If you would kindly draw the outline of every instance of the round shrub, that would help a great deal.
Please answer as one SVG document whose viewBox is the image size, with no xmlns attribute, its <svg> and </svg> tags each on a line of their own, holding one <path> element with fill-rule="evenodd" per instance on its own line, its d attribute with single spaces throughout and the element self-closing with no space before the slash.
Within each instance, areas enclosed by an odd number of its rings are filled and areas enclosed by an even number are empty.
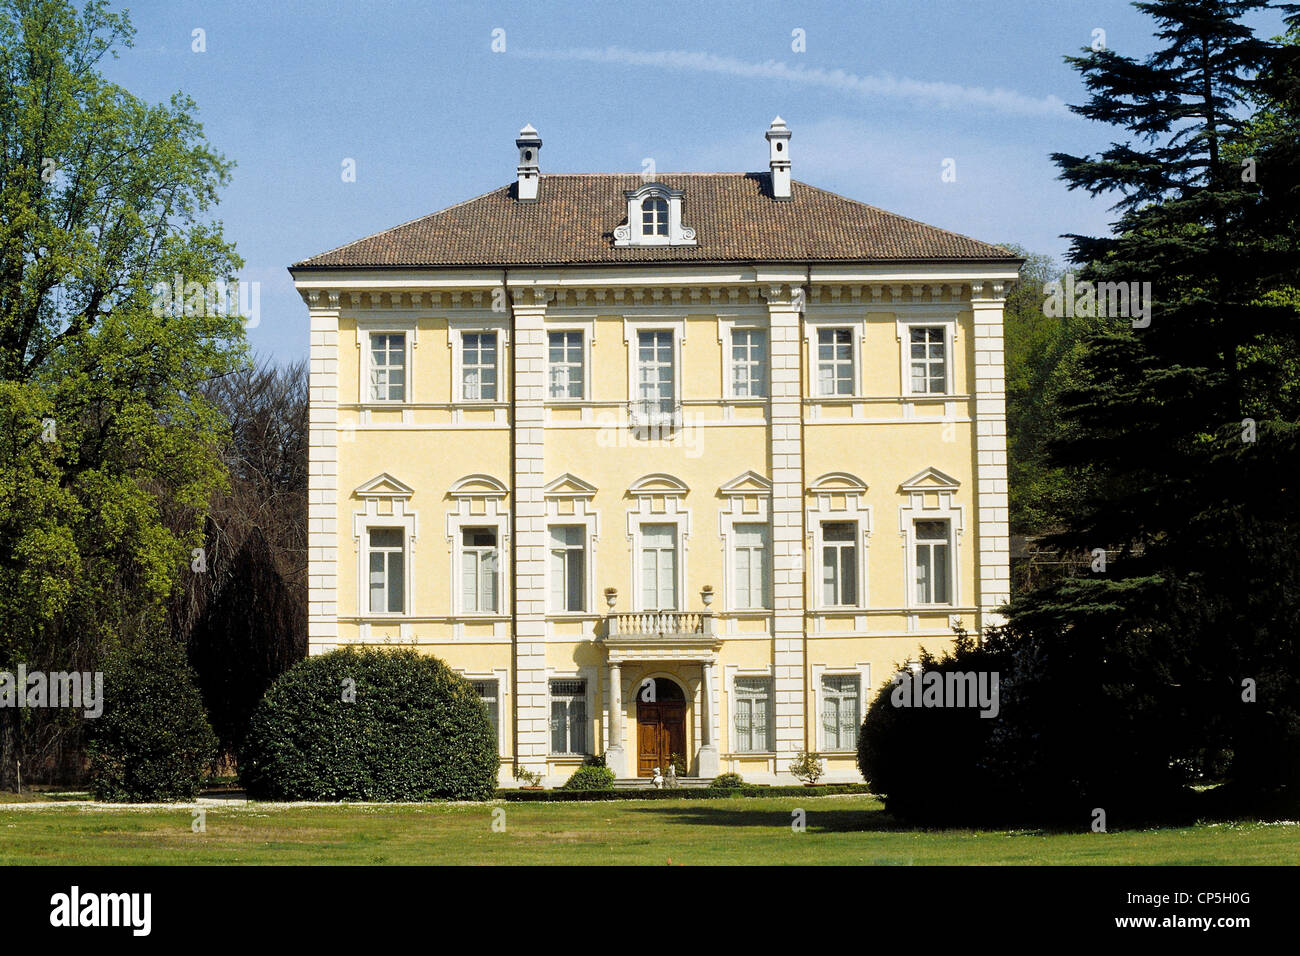
<svg viewBox="0 0 1300 956">
<path fill-rule="evenodd" d="M 741 789 L 744 785 L 744 781 L 740 774 L 732 772 L 727 772 L 719 775 L 711 782 L 710 787 L 717 789 Z"/>
<path fill-rule="evenodd" d="M 115 802 L 189 801 L 199 794 L 205 769 L 215 758 L 219 744 L 208 720 L 193 672 L 180 645 L 168 636 L 149 642 L 138 642 L 111 652 L 103 663 L 103 711 L 98 717 L 88 719 L 91 786 L 96 800 Z"/>
<path fill-rule="evenodd" d="M 470 685 L 439 659 L 407 650 L 346 648 L 299 662 L 275 681 L 254 712 L 239 760 L 240 779 L 250 795 L 258 799 L 416 801 L 442 798 L 476 800 L 490 798 L 496 784 L 499 761 L 496 741 L 486 711 Z"/>
<path fill-rule="evenodd" d="M 609 791 L 614 789 L 615 774 L 610 768 L 601 766 L 582 766 L 577 769 L 565 783 L 562 789 L 590 791 L 594 790 Z"/>
</svg>

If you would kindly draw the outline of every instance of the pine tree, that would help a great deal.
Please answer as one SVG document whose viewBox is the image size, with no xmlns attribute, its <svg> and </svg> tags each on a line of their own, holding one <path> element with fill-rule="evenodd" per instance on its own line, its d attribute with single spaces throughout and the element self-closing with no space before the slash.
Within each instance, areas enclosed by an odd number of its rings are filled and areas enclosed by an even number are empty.
<svg viewBox="0 0 1300 956">
<path fill-rule="evenodd" d="M 1103 686 L 1079 690 L 1110 707 L 1128 708 L 1134 725 L 1147 721 L 1152 772 L 1172 763 L 1213 773 L 1218 754 L 1236 756 L 1233 777 L 1269 784 L 1296 772 L 1282 750 L 1296 735 L 1297 676 L 1295 631 L 1300 622 L 1300 550 L 1294 536 L 1300 517 L 1291 470 L 1298 461 L 1296 403 L 1279 400 L 1278 388 L 1296 389 L 1293 357 L 1300 354 L 1300 314 L 1293 296 L 1300 264 L 1295 252 L 1296 163 L 1294 57 L 1284 46 L 1257 38 L 1242 18 L 1270 6 L 1265 0 L 1153 0 L 1134 5 L 1155 19 L 1161 48 L 1140 62 L 1107 49 L 1068 59 L 1080 72 L 1092 97 L 1074 112 L 1121 130 L 1120 140 L 1095 157 L 1052 154 L 1070 188 L 1120 196 L 1111 236 L 1069 236 L 1082 281 L 1152 284 L 1150 324 L 1124 316 L 1102 316 L 1084 346 L 1077 385 L 1059 398 L 1060 429 L 1048 457 L 1072 477 L 1075 491 L 1066 529 L 1052 541 L 1070 554 L 1108 552 L 1088 573 L 1034 592 L 1012 606 L 1014 624 L 1027 633 L 1084 646 Z M 1261 130 L 1249 108 L 1262 97 L 1273 97 L 1275 122 Z M 1251 744 L 1262 736 L 1274 743 L 1271 755 L 1250 759 Z M 1259 698 L 1253 706 L 1242 699 L 1247 680 L 1255 682 Z"/>
</svg>

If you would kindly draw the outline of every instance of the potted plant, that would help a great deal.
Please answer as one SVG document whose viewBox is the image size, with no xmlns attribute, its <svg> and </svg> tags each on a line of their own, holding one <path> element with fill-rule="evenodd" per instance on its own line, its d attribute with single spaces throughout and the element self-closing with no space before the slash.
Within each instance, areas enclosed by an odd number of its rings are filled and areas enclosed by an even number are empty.
<svg viewBox="0 0 1300 956">
<path fill-rule="evenodd" d="M 805 786 L 816 786 L 819 778 L 824 775 L 824 769 L 821 763 L 821 755 L 816 752 L 801 752 L 789 766 L 790 772 L 798 779 L 804 782 Z"/>
<path fill-rule="evenodd" d="M 522 784 L 521 789 L 530 790 L 542 790 L 541 782 L 543 778 L 542 774 L 528 770 L 522 766 L 516 766 L 514 772 L 514 778 Z"/>
</svg>

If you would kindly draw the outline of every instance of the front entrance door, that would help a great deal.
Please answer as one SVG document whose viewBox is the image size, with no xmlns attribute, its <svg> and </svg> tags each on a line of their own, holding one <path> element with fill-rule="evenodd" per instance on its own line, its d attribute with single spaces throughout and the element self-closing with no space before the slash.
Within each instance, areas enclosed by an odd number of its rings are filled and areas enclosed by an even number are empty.
<svg viewBox="0 0 1300 956">
<path fill-rule="evenodd" d="M 637 688 L 637 725 L 638 755 L 637 774 L 641 777 L 652 777 L 655 767 L 666 773 L 672 753 L 686 758 L 685 716 L 685 699 L 683 689 L 673 681 L 665 679 L 650 679 Z"/>
</svg>

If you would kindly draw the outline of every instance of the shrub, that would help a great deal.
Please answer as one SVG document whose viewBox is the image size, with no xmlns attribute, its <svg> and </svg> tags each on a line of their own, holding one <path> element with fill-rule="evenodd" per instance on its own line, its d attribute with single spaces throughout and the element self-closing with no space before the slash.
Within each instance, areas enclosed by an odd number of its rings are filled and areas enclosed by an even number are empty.
<svg viewBox="0 0 1300 956">
<path fill-rule="evenodd" d="M 815 784 L 818 778 L 824 775 L 824 769 L 821 763 L 821 755 L 815 752 L 801 752 L 789 766 L 790 772 L 797 778 L 809 784 Z"/>
<path fill-rule="evenodd" d="M 611 769 L 601 766 L 583 766 L 578 768 L 564 784 L 563 789 L 568 790 L 591 791 L 612 791 L 614 787 L 615 774 Z"/>
<path fill-rule="evenodd" d="M 607 759 L 605 753 L 588 755 L 584 758 L 583 765 L 590 767 L 607 767 Z"/>
<path fill-rule="evenodd" d="M 496 742 L 486 711 L 468 683 L 438 659 L 408 650 L 346 648 L 299 662 L 272 685 L 254 713 L 240 757 L 240 779 L 252 797 L 268 799 L 417 801 L 441 798 L 486 799 L 493 795 L 499 764 Z"/>
<path fill-rule="evenodd" d="M 103 713 L 90 721 L 89 755 L 92 792 L 98 801 L 129 802 L 194 800 L 200 790 L 205 769 L 216 757 L 218 742 L 205 713 L 194 675 L 179 644 L 169 636 L 146 642 L 141 641 L 112 652 L 104 662 Z"/>
<path fill-rule="evenodd" d="M 738 773 L 728 772 L 719 775 L 711 782 L 710 787 L 718 789 L 738 789 L 744 786 L 743 778 Z"/>
</svg>

